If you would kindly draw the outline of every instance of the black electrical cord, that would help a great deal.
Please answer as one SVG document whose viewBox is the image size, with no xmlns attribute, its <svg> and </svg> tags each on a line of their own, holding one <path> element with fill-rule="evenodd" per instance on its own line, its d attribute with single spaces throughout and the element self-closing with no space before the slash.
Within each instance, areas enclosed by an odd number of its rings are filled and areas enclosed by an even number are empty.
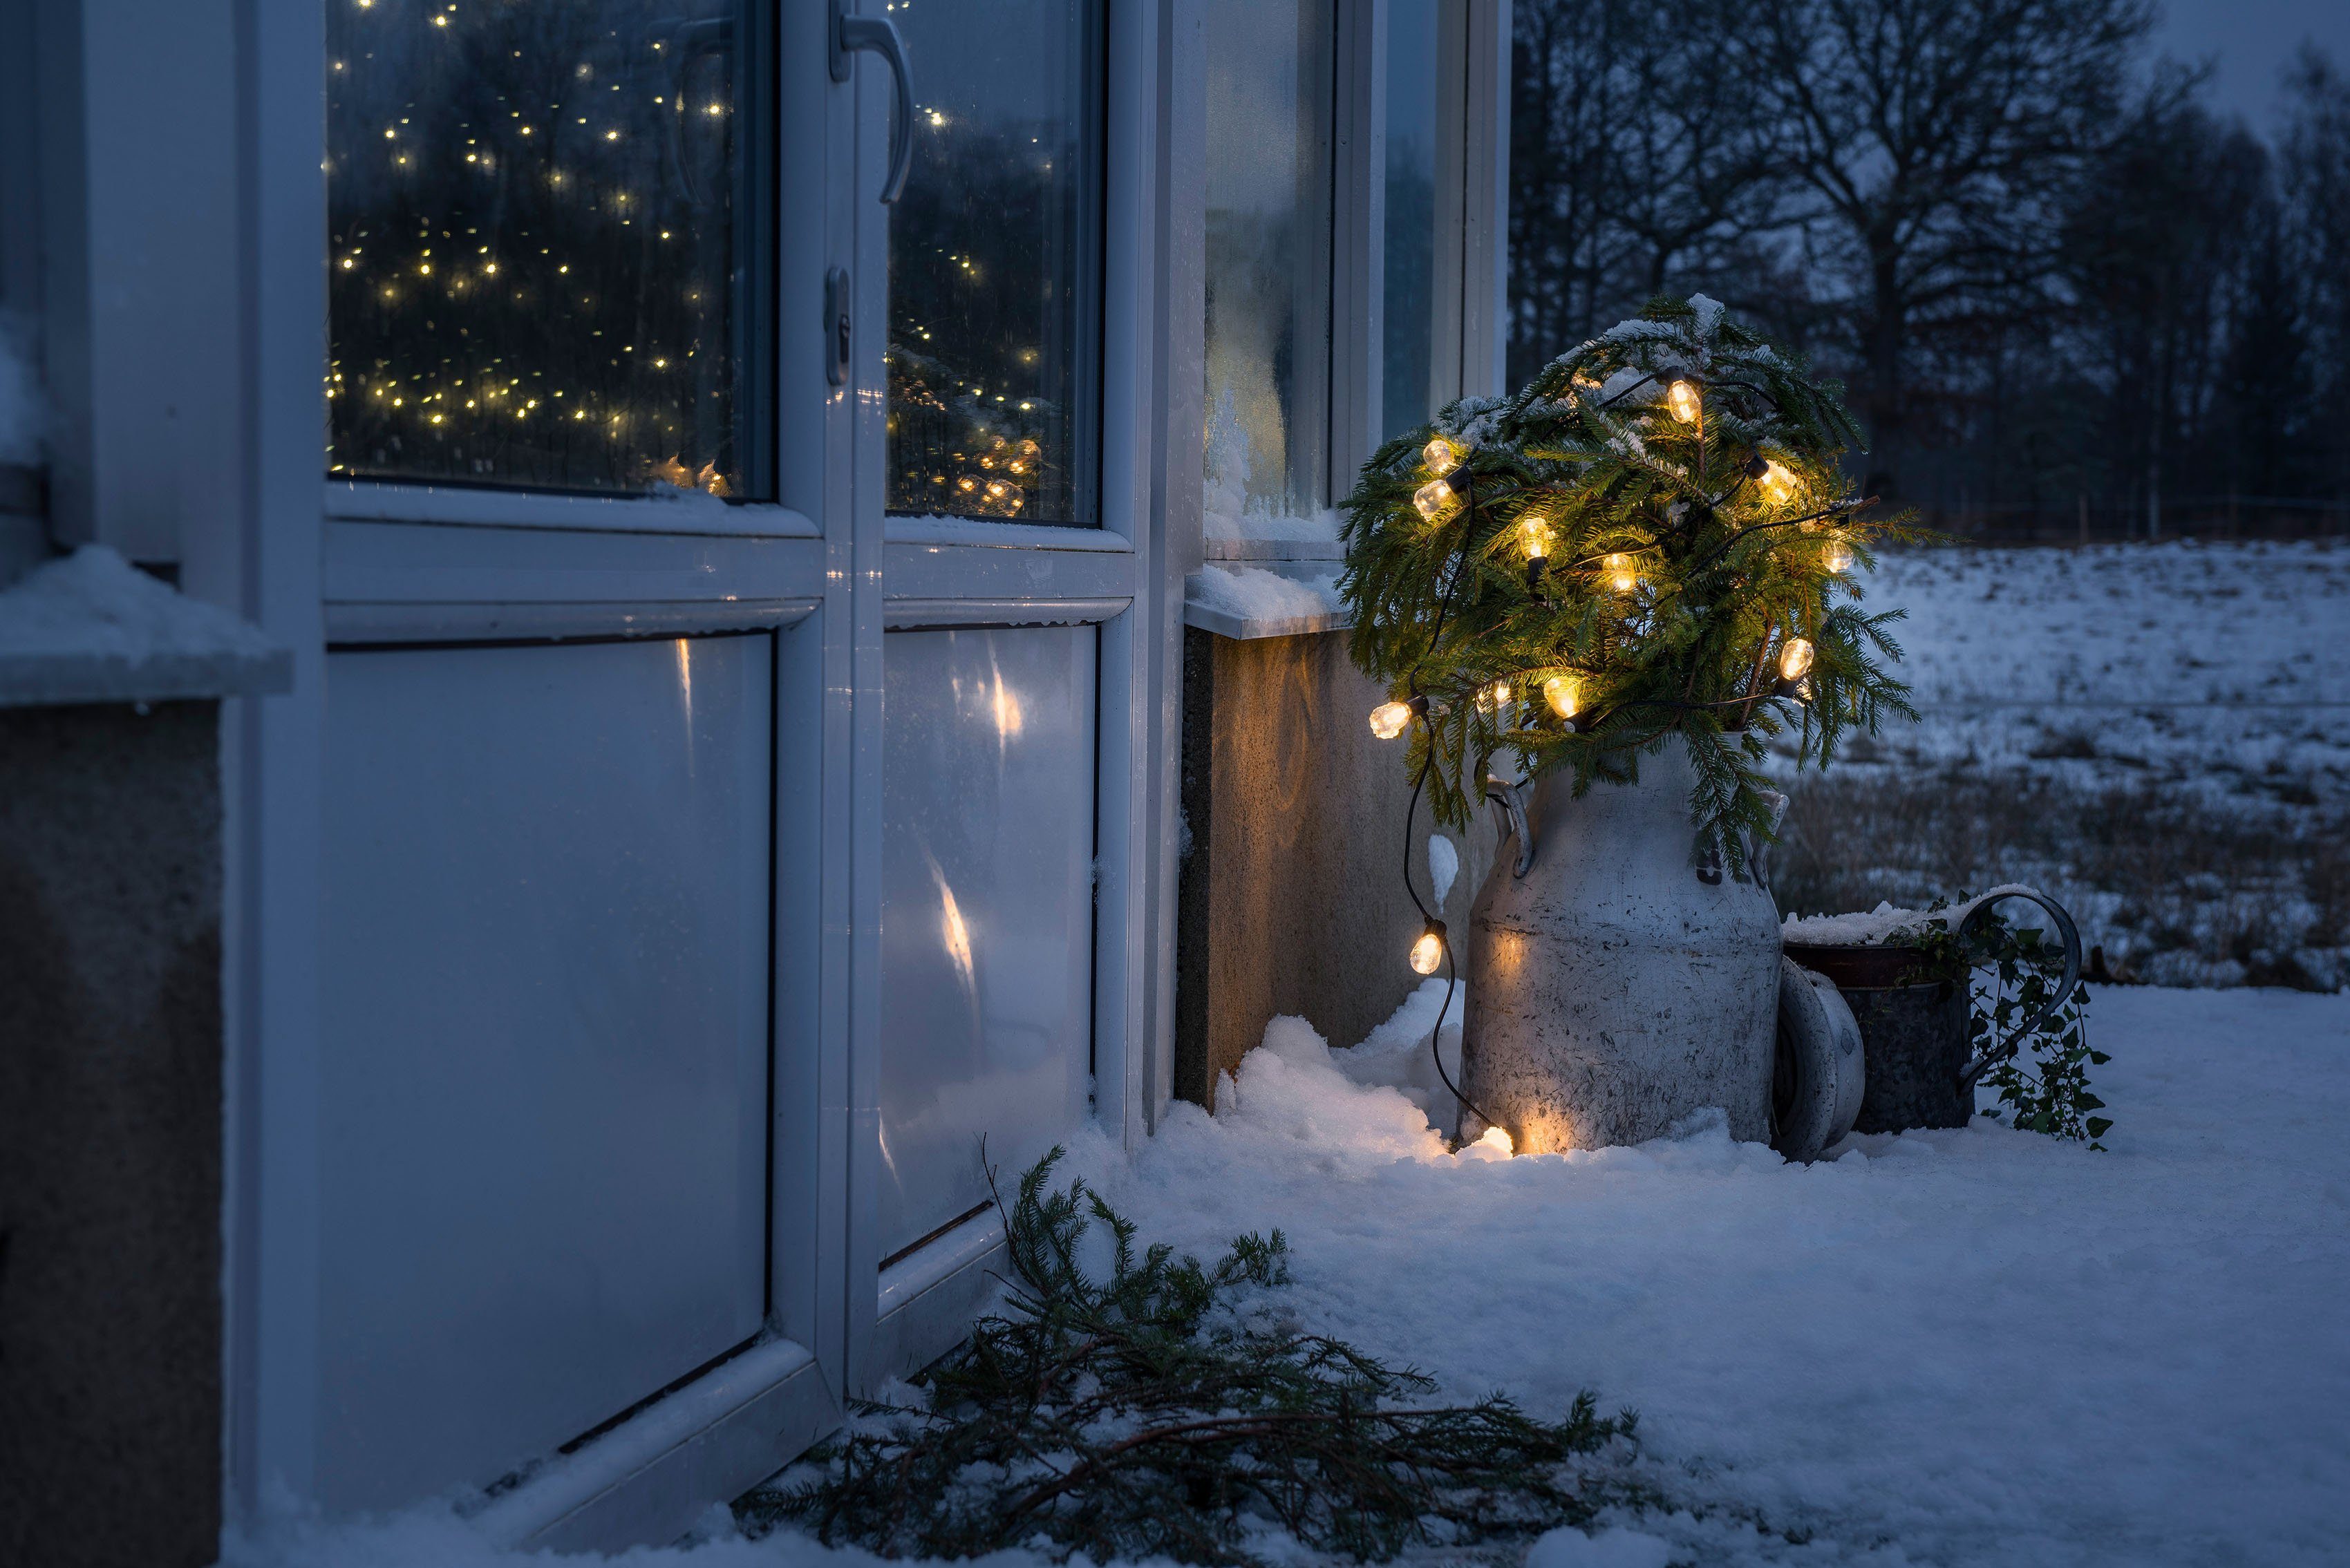
<svg viewBox="0 0 2350 1568">
<path fill-rule="evenodd" d="M 1418 805 L 1433 765 L 1437 751 L 1432 721 L 1424 701 L 1416 707 L 1415 716 L 1426 730 L 1426 750 L 1411 792 L 1402 845 L 1402 873 L 1407 891 L 1426 926 L 1436 932 L 1447 970 L 1447 988 L 1430 1038 L 1431 1055 L 1440 1080 L 1460 1104 L 1490 1127 L 1500 1125 L 1472 1103 L 1451 1079 L 1441 1060 L 1440 1041 L 1443 1022 L 1458 985 L 1457 967 L 1449 936 L 1419 898 L 1412 879 L 1413 831 Z M 1455 590 L 1465 573 L 1466 561 L 1455 565 L 1431 629 L 1427 649 L 1432 653 L 1438 645 Z M 1473 518 L 1476 504 L 1472 479 L 1463 485 L 1464 521 Z M 1415 672 L 1411 689 L 1414 698 L 1420 697 Z"/>
</svg>

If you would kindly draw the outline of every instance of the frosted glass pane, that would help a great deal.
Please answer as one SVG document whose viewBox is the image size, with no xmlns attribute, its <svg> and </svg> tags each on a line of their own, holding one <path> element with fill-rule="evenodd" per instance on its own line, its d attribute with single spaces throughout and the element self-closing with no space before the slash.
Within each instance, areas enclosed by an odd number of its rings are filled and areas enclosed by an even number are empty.
<svg viewBox="0 0 2350 1568">
<path fill-rule="evenodd" d="M 1435 335 L 1436 214 L 1435 211 L 1437 64 L 1440 57 L 1438 0 L 1388 0 L 1384 270 L 1382 440 L 1429 420 L 1440 400 L 1433 385 L 1431 356 Z"/>
<path fill-rule="evenodd" d="M 987 1200 L 981 1154 L 1007 1173 L 1018 1171 L 1066 1135 L 1086 1113 L 1090 1047 L 1096 632 L 1090 627 L 890 633 L 885 639 L 884 883 L 882 919 L 881 1254 L 891 1256 Z"/>
<path fill-rule="evenodd" d="M 324 1022 L 320 1070 L 320 1495 L 337 1507 L 386 1506 L 460 1483 L 484 1483 L 595 1426 L 757 1333 L 764 1315 L 771 639 L 760 636 L 588 645 L 338 653 L 328 659 Z"/>
<path fill-rule="evenodd" d="M 1097 522 L 1104 15 L 1103 0 L 1000 0 L 984 5 L 927 0 L 891 10 L 910 52 L 919 101 L 911 174 L 889 221 L 889 510 L 1088 526 Z"/>
<path fill-rule="evenodd" d="M 1206 329 L 1208 510 L 1212 528 L 1248 514 L 1287 516 L 1318 510 L 1326 492 L 1323 391 L 1327 374 L 1330 88 L 1334 48 L 1329 0 L 1208 0 L 1207 11 Z"/>
</svg>

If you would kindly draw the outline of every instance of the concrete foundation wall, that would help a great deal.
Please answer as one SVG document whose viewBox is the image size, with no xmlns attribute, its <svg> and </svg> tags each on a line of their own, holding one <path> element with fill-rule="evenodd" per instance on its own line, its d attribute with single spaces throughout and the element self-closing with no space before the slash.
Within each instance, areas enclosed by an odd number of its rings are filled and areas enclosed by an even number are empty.
<svg viewBox="0 0 2350 1568">
<path fill-rule="evenodd" d="M 1402 743 L 1373 738 L 1366 718 L 1386 693 L 1348 661 L 1346 632 L 1241 640 L 1190 628 L 1185 635 L 1182 805 L 1190 836 L 1179 891 L 1176 1095 L 1212 1107 L 1217 1075 L 1231 1072 L 1275 1014 L 1303 1015 L 1336 1047 L 1357 1044 L 1420 982 L 1405 960 L 1421 923 L 1403 884 L 1403 826 L 1412 788 Z M 1460 852 L 1460 874 L 1440 915 L 1452 930 L 1458 957 L 1471 901 L 1491 866 L 1497 836 L 1488 813 L 1464 832 L 1444 829 Z M 1429 894 L 1426 842 L 1434 822 L 1423 799 L 1410 851 L 1413 885 Z"/>
<path fill-rule="evenodd" d="M 55 1568 L 196 1568 L 216 1558 L 220 1523 L 222 1044 L 217 703 L 161 702 L 143 714 L 129 705 L 0 709 L 0 1563 Z"/>
</svg>

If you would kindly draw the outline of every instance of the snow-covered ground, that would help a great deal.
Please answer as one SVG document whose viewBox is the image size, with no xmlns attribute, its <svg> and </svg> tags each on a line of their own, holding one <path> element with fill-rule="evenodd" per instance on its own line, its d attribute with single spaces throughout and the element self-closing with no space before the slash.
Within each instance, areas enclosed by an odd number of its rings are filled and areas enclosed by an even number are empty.
<svg viewBox="0 0 2350 1568">
<path fill-rule="evenodd" d="M 2350 542 L 2179 542 L 2162 545 L 2062 548 L 1946 548 L 1887 552 L 1865 587 L 1866 608 L 1904 607 L 1908 616 L 1894 630 L 1924 723 L 1888 730 L 1886 748 L 1908 759 L 2036 766 L 2084 784 L 2134 784 L 2152 780 L 2231 798 L 2265 792 L 2258 780 L 2287 778 L 2334 800 L 2350 796 Z"/>
<path fill-rule="evenodd" d="M 2350 998 L 2266 991 L 2097 990 L 2092 1026 L 2115 1060 L 2097 1078 L 2116 1122 L 2105 1154 L 1994 1126 L 1854 1139 L 1835 1161 L 1798 1168 L 1707 1127 L 1676 1142 L 1558 1157 L 1451 1156 L 1426 1119 L 1426 1035 L 1441 988 L 1430 986 L 1362 1048 L 1331 1052 L 1297 1020 L 1276 1021 L 1215 1118 L 1184 1106 L 1131 1162 L 1102 1141 L 1079 1146 L 1073 1159 L 1153 1237 L 1209 1255 L 1242 1230 L 1284 1229 L 1293 1250 L 1292 1304 L 1309 1324 L 1433 1374 L 1452 1396 L 1507 1390 L 1537 1413 L 1558 1413 L 1580 1388 L 1641 1412 L 1639 1471 L 1680 1509 L 1607 1519 L 1606 1541 L 1552 1540 L 1534 1566 L 1705 1564 L 2322 1564 L 2350 1556 Z M 231 1553 L 245 1568 L 480 1568 L 508 1564 L 443 1512 L 359 1529 L 289 1526 Z M 864 1563 L 791 1536 L 747 1542 L 720 1538 L 627 1559 L 682 1568 Z"/>
<path fill-rule="evenodd" d="M 1778 890 L 1803 913 L 1911 903 L 2004 881 L 2032 882 L 2064 900 L 2117 970 L 2167 984 L 2280 983 L 2329 990 L 2350 979 L 2350 542 L 2180 543 L 2085 549 L 1950 548 L 1888 553 L 1866 586 L 1867 608 L 1904 607 L 1908 618 L 1894 628 L 1923 722 L 1891 722 L 1875 743 L 1859 738 L 1827 774 L 1798 780 Z"/>
</svg>

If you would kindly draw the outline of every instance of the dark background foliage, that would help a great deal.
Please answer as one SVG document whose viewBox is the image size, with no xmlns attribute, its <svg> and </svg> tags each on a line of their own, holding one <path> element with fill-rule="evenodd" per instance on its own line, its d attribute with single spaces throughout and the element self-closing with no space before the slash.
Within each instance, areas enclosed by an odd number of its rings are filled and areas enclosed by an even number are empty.
<svg viewBox="0 0 2350 1568">
<path fill-rule="evenodd" d="M 1856 480 L 1953 531 L 2007 538 L 2110 538 L 2187 531 L 2299 532 L 2350 525 L 2350 77 L 2313 48 L 2290 67 L 2273 139 L 2211 109 L 2202 77 L 2155 57 L 2144 0 L 1692 0 L 1668 9 L 1592 0 L 1519 0 L 1513 72 L 1510 380 L 1514 384 L 1659 292 L 1711 294 L 1846 379 L 1869 445 L 1852 458 Z"/>
</svg>

